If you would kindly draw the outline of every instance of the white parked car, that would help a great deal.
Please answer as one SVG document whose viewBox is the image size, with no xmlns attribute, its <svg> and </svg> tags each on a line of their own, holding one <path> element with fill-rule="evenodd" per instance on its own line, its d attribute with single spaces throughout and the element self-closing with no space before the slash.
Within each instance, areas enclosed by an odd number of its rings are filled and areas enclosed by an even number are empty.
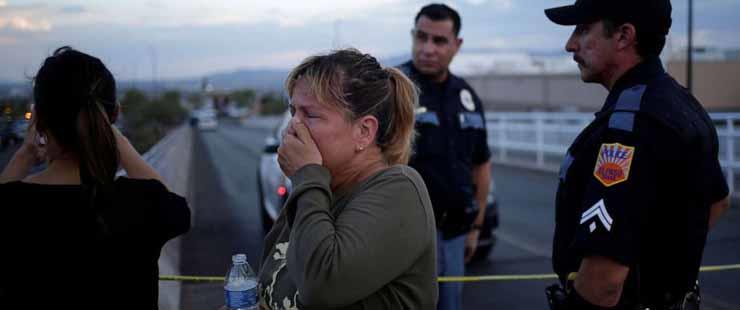
<svg viewBox="0 0 740 310">
<path fill-rule="evenodd" d="M 211 109 L 199 109 L 191 112 L 191 117 L 190 122 L 192 126 L 196 126 L 202 130 L 214 130 L 218 127 L 218 123 L 217 116 L 215 110 Z"/>
</svg>

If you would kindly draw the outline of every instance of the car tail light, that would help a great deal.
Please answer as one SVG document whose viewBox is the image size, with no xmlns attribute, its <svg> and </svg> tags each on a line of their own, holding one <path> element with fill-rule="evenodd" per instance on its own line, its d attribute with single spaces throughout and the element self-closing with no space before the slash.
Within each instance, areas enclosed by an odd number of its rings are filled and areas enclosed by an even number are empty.
<svg viewBox="0 0 740 310">
<path fill-rule="evenodd" d="M 277 194 L 281 197 L 282 197 L 286 195 L 288 191 L 286 186 L 282 185 L 277 188 Z"/>
</svg>

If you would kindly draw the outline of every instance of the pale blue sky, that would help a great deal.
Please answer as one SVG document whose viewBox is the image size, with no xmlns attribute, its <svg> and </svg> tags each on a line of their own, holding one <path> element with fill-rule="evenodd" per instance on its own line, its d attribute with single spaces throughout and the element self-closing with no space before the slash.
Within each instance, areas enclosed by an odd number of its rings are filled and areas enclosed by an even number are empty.
<svg viewBox="0 0 740 310">
<path fill-rule="evenodd" d="M 268 1 L 129 0 L 125 1 L 91 0 L 67 0 L 45 1 L 23 0 L 0 0 L 0 69 L 0 80 L 20 80 L 36 71 L 44 57 L 61 45 L 70 45 L 102 58 L 119 79 L 151 79 L 153 60 L 160 78 L 196 77 L 209 73 L 247 68 L 289 68 L 297 64 L 303 57 L 331 49 L 337 42 L 342 46 L 352 46 L 380 57 L 396 56 L 409 53 L 410 35 L 414 15 L 427 1 L 406 0 L 344 1 L 315 0 L 309 1 L 272 0 Z M 463 21 L 464 49 L 493 48 L 510 51 L 560 51 L 571 29 L 551 24 L 544 16 L 543 9 L 574 2 L 565 0 L 459 0 L 446 2 L 460 11 Z M 696 0 L 696 41 L 701 44 L 725 48 L 740 48 L 740 0 Z M 669 48 L 676 50 L 685 45 L 687 1 L 674 1 L 674 21 Z"/>
</svg>

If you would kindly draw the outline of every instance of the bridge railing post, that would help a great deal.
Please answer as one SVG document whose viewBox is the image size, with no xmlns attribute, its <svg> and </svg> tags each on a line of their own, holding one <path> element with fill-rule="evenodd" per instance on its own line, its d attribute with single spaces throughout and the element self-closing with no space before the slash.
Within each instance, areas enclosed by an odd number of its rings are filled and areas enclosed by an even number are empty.
<svg viewBox="0 0 740 310">
<path fill-rule="evenodd" d="M 545 151 L 544 140 L 544 114 L 540 113 L 535 113 L 534 117 L 535 119 L 535 127 L 534 125 L 535 130 L 536 156 L 536 164 L 540 169 L 545 167 L 544 155 Z"/>
<path fill-rule="evenodd" d="M 507 148 L 508 144 L 506 132 L 507 128 L 507 116 L 499 116 L 499 120 L 498 133 L 497 132 L 498 137 L 498 141 L 500 148 L 500 160 L 505 163 L 508 159 L 507 152 L 508 152 Z"/>
</svg>

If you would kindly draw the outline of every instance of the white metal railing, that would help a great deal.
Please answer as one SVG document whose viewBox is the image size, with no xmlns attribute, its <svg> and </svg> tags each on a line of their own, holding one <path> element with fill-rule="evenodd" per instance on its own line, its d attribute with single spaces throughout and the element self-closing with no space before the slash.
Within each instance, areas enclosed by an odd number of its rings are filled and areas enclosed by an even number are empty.
<svg viewBox="0 0 740 310">
<path fill-rule="evenodd" d="M 521 165 L 538 169 L 550 171 L 557 171 L 561 161 L 569 146 L 580 132 L 594 119 L 593 113 L 525 112 L 497 112 L 495 113 L 486 113 L 487 126 L 489 131 L 488 140 L 494 154 L 493 160 L 502 163 Z M 717 130 L 720 147 L 719 160 L 725 172 L 730 190 L 735 194 L 735 174 L 740 172 L 740 140 L 740 128 L 734 128 L 740 126 L 740 113 L 710 113 Z"/>
</svg>

